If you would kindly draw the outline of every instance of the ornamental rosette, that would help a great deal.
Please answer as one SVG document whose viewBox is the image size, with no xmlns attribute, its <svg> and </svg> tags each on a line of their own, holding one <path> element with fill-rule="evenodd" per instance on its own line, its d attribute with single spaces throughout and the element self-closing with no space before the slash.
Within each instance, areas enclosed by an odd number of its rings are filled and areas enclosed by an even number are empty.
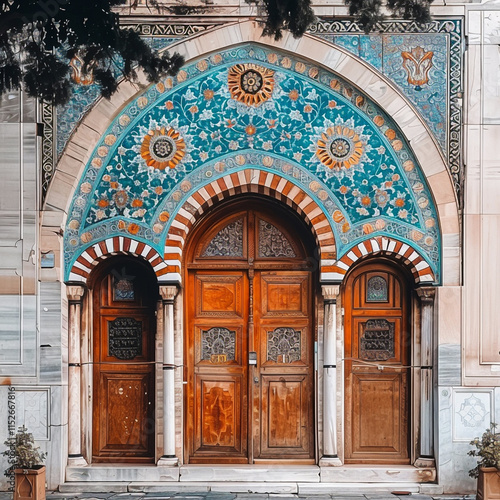
<svg viewBox="0 0 500 500">
<path fill-rule="evenodd" d="M 185 154 L 186 147 L 184 139 L 172 128 L 161 127 L 154 130 L 150 130 L 145 136 L 141 145 L 140 153 L 142 158 L 145 160 L 147 165 L 156 169 L 163 170 L 168 167 L 172 169 L 181 161 Z"/>
<path fill-rule="evenodd" d="M 258 106 L 269 99 L 272 95 L 274 84 L 274 71 L 265 67 L 253 64 L 237 64 L 228 69 L 228 86 L 232 98 L 249 106 Z"/>
<path fill-rule="evenodd" d="M 316 154 L 321 162 L 331 169 L 339 170 L 342 168 L 349 169 L 354 165 L 358 164 L 364 152 L 364 145 L 358 134 L 352 129 L 348 127 L 340 125 L 334 125 L 322 133 L 320 138 L 317 142 Z"/>
</svg>

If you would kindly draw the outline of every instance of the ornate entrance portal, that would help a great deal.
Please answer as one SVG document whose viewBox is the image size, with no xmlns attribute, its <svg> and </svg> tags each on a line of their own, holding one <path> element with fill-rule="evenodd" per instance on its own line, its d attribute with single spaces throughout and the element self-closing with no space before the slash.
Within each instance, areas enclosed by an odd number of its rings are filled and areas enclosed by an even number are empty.
<svg viewBox="0 0 500 500">
<path fill-rule="evenodd" d="M 313 272 L 306 259 L 311 250 L 307 230 L 298 218 L 276 204 L 258 202 L 255 197 L 218 211 L 196 229 L 188 253 L 185 305 L 187 321 L 185 351 L 187 372 L 185 449 L 188 463 L 252 463 L 260 461 L 294 461 L 298 463 L 312 463 L 314 459 L 313 322 L 312 308 Z"/>
<path fill-rule="evenodd" d="M 345 416 L 346 430 L 345 463 L 371 463 L 404 464 L 410 463 L 409 432 L 410 347 L 409 292 L 404 275 L 388 261 L 377 261 L 359 266 L 348 276 L 344 292 L 345 316 Z"/>
</svg>

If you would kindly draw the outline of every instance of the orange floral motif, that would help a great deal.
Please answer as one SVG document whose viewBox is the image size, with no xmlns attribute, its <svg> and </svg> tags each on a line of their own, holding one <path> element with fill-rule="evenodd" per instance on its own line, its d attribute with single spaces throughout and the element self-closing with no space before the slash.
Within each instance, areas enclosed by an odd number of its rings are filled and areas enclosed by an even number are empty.
<svg viewBox="0 0 500 500">
<path fill-rule="evenodd" d="M 154 190 L 157 195 L 161 195 L 163 192 L 163 188 L 160 186 L 156 186 Z"/>
<path fill-rule="evenodd" d="M 141 147 L 141 157 L 145 160 L 147 165 L 163 171 L 166 167 L 173 168 L 181 161 L 185 154 L 185 150 L 186 146 L 184 140 L 177 131 L 171 128 L 167 129 L 164 127 L 158 129 L 149 131 L 144 138 Z"/>
<path fill-rule="evenodd" d="M 372 233 L 374 229 L 372 224 L 368 224 L 368 223 L 363 225 L 363 230 L 364 234 L 368 234 Z"/>
<path fill-rule="evenodd" d="M 256 129 L 255 126 L 251 125 L 248 125 L 245 130 L 246 134 L 249 135 L 254 135 L 256 133 Z"/>
<path fill-rule="evenodd" d="M 142 206 L 143 205 L 143 201 L 137 198 L 132 201 L 132 207 L 137 208 Z"/>
<path fill-rule="evenodd" d="M 317 142 L 317 147 L 316 154 L 322 163 L 330 168 L 339 170 L 343 167 L 349 169 L 354 165 L 358 164 L 364 152 L 364 145 L 358 134 L 353 129 L 339 125 L 329 128 L 321 134 L 321 138 Z"/>
<path fill-rule="evenodd" d="M 308 104 L 304 106 L 304 112 L 307 113 L 311 113 L 313 109 L 311 105 Z"/>
<path fill-rule="evenodd" d="M 110 182 L 110 187 L 113 189 L 117 189 L 119 185 L 119 183 L 115 181 L 111 181 L 113 182 Z"/>
<path fill-rule="evenodd" d="M 159 216 L 159 220 L 162 222 L 167 222 L 170 216 L 168 212 L 164 211 L 162 212 L 161 212 Z"/>
<path fill-rule="evenodd" d="M 109 206 L 109 202 L 108 199 L 104 198 L 101 198 L 97 203 L 97 205 L 101 208 L 105 208 Z"/>
<path fill-rule="evenodd" d="M 138 233 L 140 228 L 139 225 L 138 225 L 134 223 L 130 223 L 127 228 L 127 229 L 130 234 L 134 234 L 134 235 Z"/>
<path fill-rule="evenodd" d="M 386 136 L 389 140 L 393 140 L 396 136 L 396 134 L 394 130 L 392 129 L 387 129 L 385 133 Z"/>
<path fill-rule="evenodd" d="M 405 201 L 404 198 L 397 198 L 394 203 L 396 207 L 403 207 L 405 205 Z"/>
<path fill-rule="evenodd" d="M 214 91 L 210 89 L 206 89 L 203 94 L 206 101 L 207 100 L 211 100 L 214 96 Z"/>
<path fill-rule="evenodd" d="M 340 210 L 335 210 L 333 214 L 333 220 L 337 223 L 343 222 L 345 218 L 344 217 L 344 216 Z"/>
<path fill-rule="evenodd" d="M 228 70 L 228 84 L 230 93 L 232 98 L 249 106 L 258 106 L 269 99 L 272 95 L 274 84 L 274 71 L 265 67 L 253 64 L 236 64 Z"/>
<path fill-rule="evenodd" d="M 165 108 L 168 110 L 172 110 L 174 107 L 174 105 L 172 101 L 167 101 L 165 104 Z"/>
<path fill-rule="evenodd" d="M 408 83 L 415 86 L 415 90 L 419 91 L 421 90 L 421 86 L 427 84 L 429 80 L 429 72 L 433 65 L 432 60 L 434 53 L 431 51 L 426 52 L 422 47 L 419 46 L 412 48 L 410 52 L 403 51 L 401 55 L 403 59 L 403 66 L 407 73 L 407 79 Z"/>
<path fill-rule="evenodd" d="M 198 106 L 194 105 L 190 107 L 189 110 L 192 114 L 194 114 L 198 112 Z"/>
<path fill-rule="evenodd" d="M 116 192 L 113 196 L 113 200 L 115 204 L 118 208 L 124 208 L 127 204 L 128 200 L 128 196 L 126 192 L 127 191 L 121 190 Z"/>
<path fill-rule="evenodd" d="M 77 54 L 71 60 L 69 64 L 72 69 L 72 73 L 71 77 L 75 83 L 80 84 L 85 86 L 90 85 L 94 83 L 94 79 L 93 70 L 96 64 L 92 62 L 91 63 L 85 64 L 84 60 Z"/>
<path fill-rule="evenodd" d="M 290 99 L 290 100 L 295 101 L 299 98 L 299 94 L 298 90 L 294 89 L 290 91 L 288 95 Z"/>
<path fill-rule="evenodd" d="M 339 190 L 341 194 L 345 194 L 349 191 L 349 187 L 344 185 L 342 185 Z"/>
<path fill-rule="evenodd" d="M 369 206 L 371 203 L 371 198 L 368 196 L 363 196 L 361 199 L 361 204 L 365 206 Z"/>
</svg>

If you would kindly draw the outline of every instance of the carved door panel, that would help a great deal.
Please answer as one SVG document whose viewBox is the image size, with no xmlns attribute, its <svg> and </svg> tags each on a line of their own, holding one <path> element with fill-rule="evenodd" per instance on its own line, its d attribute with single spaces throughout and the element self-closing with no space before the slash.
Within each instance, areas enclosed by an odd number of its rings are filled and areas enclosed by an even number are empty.
<svg viewBox="0 0 500 500">
<path fill-rule="evenodd" d="M 185 306 L 187 318 L 185 344 L 186 415 L 185 426 L 187 463 L 252 463 L 258 461 L 294 461 L 298 463 L 312 463 L 314 459 L 313 333 L 312 302 L 312 273 L 308 270 L 304 242 L 308 239 L 299 232 L 295 236 L 287 230 L 287 218 L 283 217 L 283 210 L 274 205 L 263 210 L 258 204 L 242 202 L 224 214 L 216 213 L 194 231 L 193 244 L 187 247 L 186 299 Z M 302 227 L 300 223 L 288 227 Z"/>
<path fill-rule="evenodd" d="M 257 364 L 253 371 L 254 456 L 256 460 L 277 459 L 294 459 L 303 462 L 314 458 L 313 439 L 314 432 L 312 362 L 313 358 L 310 307 L 310 273 L 293 271 L 263 271 L 255 274 L 254 320 L 258 328 L 254 339 L 257 355 Z"/>
<path fill-rule="evenodd" d="M 345 352 L 346 436 L 345 457 L 346 463 L 371 463 L 375 462 L 401 464 L 409 463 L 409 420 L 410 352 L 409 292 L 404 278 L 389 264 L 381 263 L 371 265 L 367 264 L 355 270 L 348 278 L 344 292 L 345 316 Z"/>
<path fill-rule="evenodd" d="M 205 463 L 208 457 L 213 461 L 228 461 L 232 463 L 247 463 L 247 388 L 248 384 L 247 371 L 247 346 L 245 329 L 248 316 L 248 283 L 245 275 L 242 271 L 230 272 L 199 271 L 190 275 L 188 285 L 193 294 L 190 310 L 190 329 L 194 334 L 194 338 L 188 340 L 188 361 L 191 368 L 188 373 L 187 395 L 188 411 L 194 418 L 188 420 L 187 427 L 191 463 Z"/>
<path fill-rule="evenodd" d="M 98 279 L 94 291 L 94 343 L 93 440 L 92 453 L 94 462 L 152 462 L 154 458 L 154 370 L 153 355 L 155 324 L 155 309 L 154 284 L 148 283 L 148 274 L 142 266 L 120 261 L 120 265 L 114 266 Z"/>
</svg>

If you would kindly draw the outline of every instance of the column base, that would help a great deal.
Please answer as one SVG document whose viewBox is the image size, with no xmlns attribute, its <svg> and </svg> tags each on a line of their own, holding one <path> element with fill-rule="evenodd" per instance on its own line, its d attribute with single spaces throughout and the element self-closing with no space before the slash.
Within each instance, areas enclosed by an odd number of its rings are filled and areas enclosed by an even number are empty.
<svg viewBox="0 0 500 500">
<path fill-rule="evenodd" d="M 434 458 L 430 457 L 420 457 L 415 461 L 414 466 L 418 468 L 435 468 L 436 464 Z"/>
<path fill-rule="evenodd" d="M 177 466 L 179 465 L 179 461 L 177 457 L 175 456 L 161 456 L 157 463 L 157 466 L 162 467 L 172 467 Z"/>
<path fill-rule="evenodd" d="M 343 465 L 343 464 L 340 459 L 336 456 L 323 456 L 319 461 L 319 466 L 322 467 L 339 467 Z"/>
<path fill-rule="evenodd" d="M 67 465 L 71 467 L 72 466 L 87 466 L 88 464 L 84 457 L 81 455 L 69 455 L 68 458 Z"/>
</svg>

